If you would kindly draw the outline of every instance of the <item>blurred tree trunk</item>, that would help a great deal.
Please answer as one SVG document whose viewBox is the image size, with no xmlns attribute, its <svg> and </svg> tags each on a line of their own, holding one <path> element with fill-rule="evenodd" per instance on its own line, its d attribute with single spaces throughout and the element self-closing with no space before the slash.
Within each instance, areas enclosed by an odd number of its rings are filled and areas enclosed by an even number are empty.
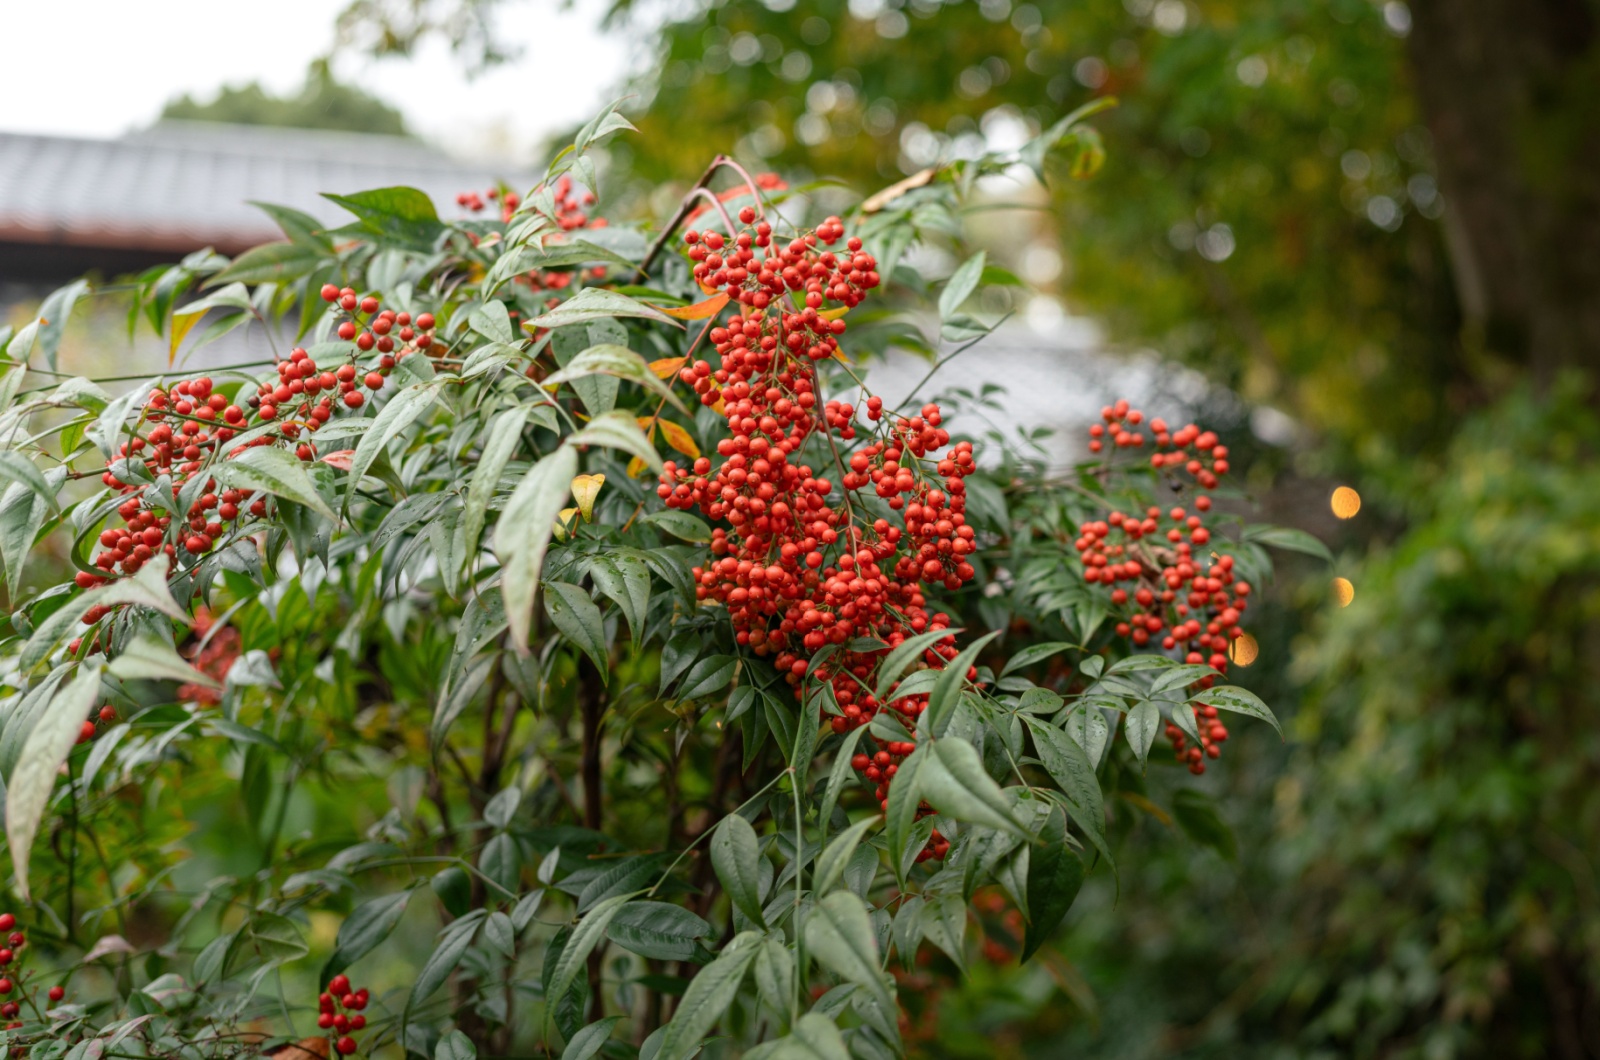
<svg viewBox="0 0 1600 1060">
<path fill-rule="evenodd" d="M 1545 383 L 1566 366 L 1600 369 L 1600 43 L 1598 6 L 1590 0 L 1411 0 L 1414 22 L 1408 45 L 1418 93 L 1431 132 L 1446 209 L 1446 229 L 1460 299 L 1471 330 L 1468 343 L 1528 367 Z"/>
</svg>

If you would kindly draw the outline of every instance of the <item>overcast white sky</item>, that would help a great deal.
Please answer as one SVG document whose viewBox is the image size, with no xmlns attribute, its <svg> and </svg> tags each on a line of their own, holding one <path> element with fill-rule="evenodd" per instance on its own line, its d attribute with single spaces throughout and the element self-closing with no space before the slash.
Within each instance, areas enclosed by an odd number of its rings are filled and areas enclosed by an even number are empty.
<svg viewBox="0 0 1600 1060">
<path fill-rule="evenodd" d="M 342 0 L 39 0 L 0 0 L 0 31 L 7 46 L 0 67 L 0 131 L 110 138 L 153 121 L 168 98 L 187 92 L 204 100 L 224 85 L 258 81 L 280 93 L 299 86 L 309 61 L 328 46 Z M 600 35 L 594 0 L 565 11 L 557 0 L 527 0 L 509 6 L 501 20 L 505 37 L 525 45 L 524 58 L 469 82 L 443 47 L 412 60 L 349 61 L 338 73 L 400 109 L 416 132 L 457 154 L 521 158 L 555 130 L 587 118 L 621 81 L 632 48 L 624 38 Z"/>
</svg>

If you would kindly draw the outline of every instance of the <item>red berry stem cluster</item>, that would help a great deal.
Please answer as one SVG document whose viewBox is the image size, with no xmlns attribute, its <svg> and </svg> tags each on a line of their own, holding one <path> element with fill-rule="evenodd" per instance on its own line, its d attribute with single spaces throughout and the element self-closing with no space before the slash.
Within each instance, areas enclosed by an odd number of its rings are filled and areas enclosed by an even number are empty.
<svg viewBox="0 0 1600 1060">
<path fill-rule="evenodd" d="M 357 1052 L 358 1044 L 353 1035 L 365 1029 L 367 1021 L 362 1012 L 370 1001 L 370 993 L 366 988 L 354 989 L 348 977 L 342 974 L 333 977 L 319 997 L 318 1028 L 329 1032 L 332 1047 L 338 1054 L 347 1056 Z"/>
<path fill-rule="evenodd" d="M 1202 493 L 1193 497 L 1193 512 L 1179 505 L 1165 513 L 1153 505 L 1142 514 L 1111 511 L 1105 519 L 1080 523 L 1076 549 L 1081 553 L 1086 582 L 1111 587 L 1110 601 L 1120 618 L 1115 632 L 1141 648 L 1158 639 L 1162 650 L 1182 653 L 1184 663 L 1208 665 L 1220 673 L 1227 672 L 1229 644 L 1243 633 L 1240 623 L 1252 586 L 1234 575 L 1235 557 L 1208 549 L 1213 539 L 1203 517 L 1212 507 L 1211 497 Z M 1227 451 L 1214 434 L 1190 424 L 1174 431 L 1160 418 L 1148 422 L 1152 445 L 1151 466 L 1159 470 L 1181 468 L 1201 489 L 1213 489 L 1228 470 Z M 1217 758 L 1228 735 L 1215 707 L 1196 704 L 1193 708 L 1200 744 L 1188 747 L 1186 734 L 1175 724 L 1165 726 L 1177 758 L 1197 774 L 1205 772 L 1204 758 Z M 1102 410 L 1102 422 L 1090 426 L 1090 451 L 1099 452 L 1108 438 L 1116 448 L 1137 449 L 1146 446 L 1144 415 L 1123 400 Z M 1208 688 L 1214 679 L 1205 677 L 1197 685 Z M 1173 486 L 1187 488 L 1182 479 L 1174 479 Z"/>
<path fill-rule="evenodd" d="M 195 560 L 212 550 L 219 538 L 246 513 L 259 519 L 268 513 L 268 499 L 249 490 L 223 488 L 211 477 L 180 521 L 147 500 L 145 483 L 124 480 L 127 461 L 140 461 L 152 477 L 167 475 L 174 501 L 182 495 L 184 485 L 221 451 L 229 459 L 250 447 L 288 444 L 304 462 L 316 459 L 316 449 L 308 437 L 334 416 L 336 398 L 349 410 L 365 404 L 365 392 L 380 389 L 398 357 L 432 348 L 434 317 L 383 310 L 376 298 L 330 284 L 321 288 L 321 297 L 349 315 L 336 326 L 339 338 L 355 344 L 349 360 L 332 370 L 317 365 L 305 349 L 297 348 L 277 366 L 278 380 L 265 382 L 243 403 L 216 389 L 213 379 L 203 376 L 151 391 L 132 432 L 102 475 L 104 485 L 128 497 L 115 511 L 125 525 L 107 527 L 99 536 L 100 551 L 91 561 L 103 574 L 80 570 L 74 578 L 81 588 L 92 589 L 119 575 L 131 575 L 160 552 L 173 561 Z M 222 449 L 238 435 L 270 423 L 277 428 L 230 450 Z M 100 622 L 110 608 L 95 605 L 83 615 L 84 625 Z M 363 374 L 354 362 L 373 350 L 378 355 Z"/>
<path fill-rule="evenodd" d="M 4 1030 L 19 1029 L 23 1024 L 19 1019 L 24 1002 L 38 1015 L 38 1010 L 29 987 L 29 980 L 34 978 L 33 974 L 23 969 L 24 951 L 28 944 L 25 933 L 17 929 L 17 918 L 10 912 L 0 913 L 0 982 L 0 1019 L 5 1019 Z M 66 996 L 64 985 L 51 985 L 45 993 L 50 1005 L 59 1004 Z"/>
<path fill-rule="evenodd" d="M 788 242 L 774 240 L 771 227 L 749 205 L 739 212 L 744 229 L 736 233 L 685 233 L 695 278 L 709 291 L 724 290 L 741 311 L 709 334 L 721 361 L 715 370 L 703 359 L 683 368 L 679 377 L 728 420 L 728 436 L 717 442 L 718 463 L 701 456 L 690 468 L 667 462 L 656 493 L 669 508 L 699 510 L 715 522 L 709 564 L 694 568 L 698 597 L 727 607 L 738 643 L 773 661 L 791 685 L 801 685 L 817 653 L 831 646 L 836 652 L 810 676 L 829 684 L 840 713 L 821 717 L 840 733 L 865 724 L 884 706 L 897 711 L 912 731 L 928 696 L 874 696 L 876 670 L 886 652 L 917 633 L 950 628 L 948 615 L 928 612 L 924 584 L 956 589 L 976 574 L 969 560 L 976 534 L 966 523 L 964 478 L 976 467 L 970 442 L 956 443 L 942 459 L 934 454 L 951 443 L 935 404 L 912 416 L 886 416 L 881 398 L 868 397 L 864 424 L 851 404 L 835 400 L 819 404 L 817 363 L 835 356 L 846 325 L 841 312 L 855 306 L 880 282 L 876 262 L 835 218 Z M 853 762 L 886 801 L 889 780 L 915 743 L 888 741 L 872 755 L 857 755 Z M 815 438 L 838 463 L 841 490 L 800 458 L 802 448 Z M 957 653 L 953 634 L 925 652 L 925 664 L 940 668 Z M 868 488 L 899 523 L 871 515 L 850 496 Z M 922 857 L 943 857 L 949 843 L 936 833 Z M 860 432 L 868 436 L 844 464 L 839 444 L 855 442 Z M 858 652 L 848 646 L 864 636 L 886 646 Z"/>
</svg>

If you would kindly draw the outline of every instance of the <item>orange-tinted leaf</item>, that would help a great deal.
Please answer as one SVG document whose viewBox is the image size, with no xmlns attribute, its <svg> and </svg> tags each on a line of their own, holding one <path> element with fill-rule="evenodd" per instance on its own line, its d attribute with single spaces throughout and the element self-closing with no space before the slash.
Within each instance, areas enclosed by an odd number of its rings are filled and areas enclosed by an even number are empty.
<svg viewBox="0 0 1600 1060">
<path fill-rule="evenodd" d="M 345 471 L 351 470 L 354 450 L 343 450 L 326 454 L 321 458 L 323 462 L 337 469 Z"/>
<path fill-rule="evenodd" d="M 662 420 L 660 426 L 664 437 L 670 447 L 680 453 L 693 459 L 698 458 L 701 454 L 691 434 L 682 426 L 672 421 Z"/>
<path fill-rule="evenodd" d="M 627 467 L 626 472 L 630 478 L 640 478 L 649 467 L 641 457 L 634 456 L 630 461 Z"/>
<path fill-rule="evenodd" d="M 661 312 L 678 320 L 703 320 L 714 316 L 725 307 L 731 298 L 725 291 L 700 302 L 686 306 L 673 308 L 655 307 Z"/>
<path fill-rule="evenodd" d="M 658 379 L 667 380 L 675 378 L 687 361 L 687 357 L 678 357 L 676 358 L 665 358 L 652 361 L 648 366 Z"/>
<path fill-rule="evenodd" d="M 726 416 L 725 404 L 724 400 L 719 397 L 717 401 L 711 406 L 712 410 L 719 416 Z"/>
</svg>

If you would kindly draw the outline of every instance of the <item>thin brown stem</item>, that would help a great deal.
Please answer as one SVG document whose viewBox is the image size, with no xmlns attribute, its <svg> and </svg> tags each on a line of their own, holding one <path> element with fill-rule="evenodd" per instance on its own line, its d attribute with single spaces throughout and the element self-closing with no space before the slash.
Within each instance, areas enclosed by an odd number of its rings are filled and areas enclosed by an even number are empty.
<svg viewBox="0 0 1600 1060">
<path fill-rule="evenodd" d="M 636 273 L 636 282 L 642 281 L 648 274 L 650 268 L 668 241 L 692 211 L 697 192 L 707 187 L 717 171 L 726 160 L 725 156 L 719 154 L 712 161 L 679 205 L 678 209 L 650 246 Z"/>
</svg>

